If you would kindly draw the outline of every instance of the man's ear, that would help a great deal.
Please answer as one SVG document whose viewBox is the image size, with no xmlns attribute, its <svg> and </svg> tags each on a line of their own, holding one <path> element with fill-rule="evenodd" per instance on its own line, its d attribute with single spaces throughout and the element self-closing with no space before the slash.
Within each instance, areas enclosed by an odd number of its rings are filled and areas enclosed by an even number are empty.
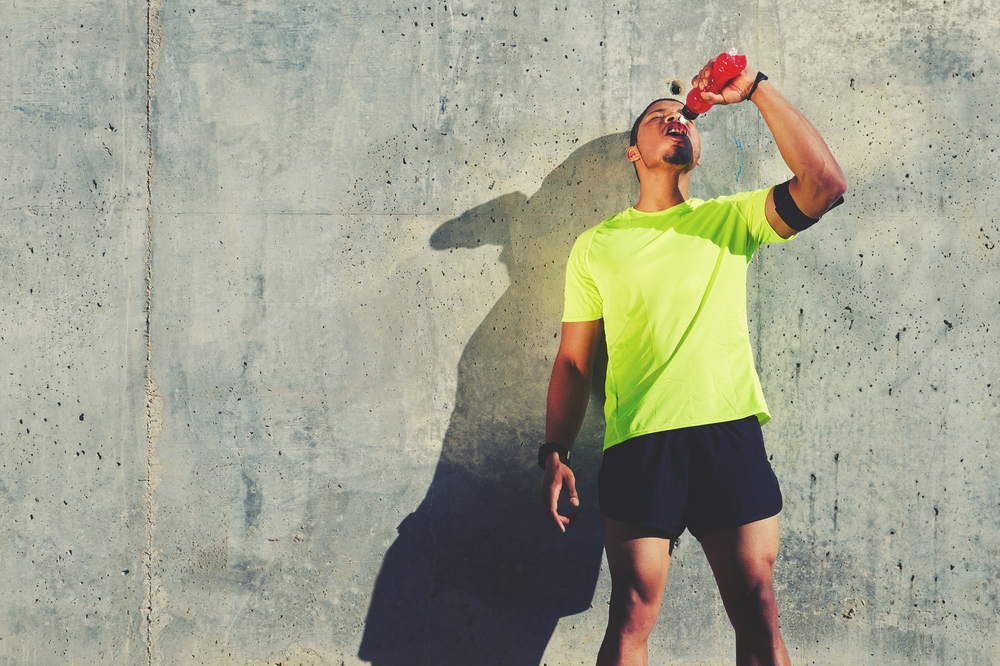
<svg viewBox="0 0 1000 666">
<path fill-rule="evenodd" d="M 639 160 L 641 156 L 636 146 L 630 146 L 627 151 L 626 155 L 628 160 L 633 163 Z"/>
</svg>

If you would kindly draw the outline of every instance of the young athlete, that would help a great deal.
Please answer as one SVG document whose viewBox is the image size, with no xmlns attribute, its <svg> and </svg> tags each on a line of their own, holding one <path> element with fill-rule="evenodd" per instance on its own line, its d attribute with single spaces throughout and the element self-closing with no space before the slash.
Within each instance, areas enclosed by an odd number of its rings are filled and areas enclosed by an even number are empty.
<svg viewBox="0 0 1000 666">
<path fill-rule="evenodd" d="M 681 118 L 682 102 L 668 99 L 653 101 L 635 121 L 626 155 L 636 168 L 641 194 L 635 206 L 582 233 L 568 261 L 562 335 L 549 386 L 545 443 L 538 454 L 544 470 L 542 501 L 552 521 L 564 532 L 571 519 L 558 513 L 558 495 L 565 490 L 572 505 L 579 504 L 568 454 L 584 417 L 596 351 L 604 333 L 608 350 L 605 412 L 607 427 L 598 487 L 612 587 L 609 623 L 597 660 L 598 666 L 646 664 L 647 640 L 658 615 L 674 541 L 687 528 L 702 544 L 736 634 L 737 666 L 790 664 L 779 630 L 772 574 L 778 547 L 778 514 L 783 503 L 765 451 L 760 427 L 770 419 L 752 357 L 745 304 L 747 266 L 761 244 L 786 240 L 809 227 L 841 200 L 846 187 L 843 173 L 818 131 L 759 73 L 748 67 L 717 94 L 703 92 L 703 98 L 717 105 L 751 102 L 757 106 L 794 177 L 778 186 L 704 201 L 687 197 L 687 183 L 700 155 L 696 125 Z M 691 84 L 705 90 L 714 61 L 710 61 Z"/>
</svg>

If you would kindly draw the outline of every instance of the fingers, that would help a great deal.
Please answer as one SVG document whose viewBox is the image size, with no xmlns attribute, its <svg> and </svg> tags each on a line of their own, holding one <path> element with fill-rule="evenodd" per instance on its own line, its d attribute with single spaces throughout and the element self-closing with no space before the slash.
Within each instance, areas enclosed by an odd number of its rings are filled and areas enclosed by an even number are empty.
<svg viewBox="0 0 1000 666">
<path fill-rule="evenodd" d="M 559 527 L 561 531 L 565 532 L 565 525 L 568 524 L 567 519 L 559 515 L 558 510 L 558 498 L 561 491 L 562 484 L 556 480 L 549 488 L 549 505 L 548 507 L 550 519 Z"/>
<path fill-rule="evenodd" d="M 692 80 L 692 87 L 701 91 L 701 98 L 713 105 L 724 105 L 738 103 L 746 99 L 746 94 L 756 78 L 756 71 L 747 67 L 726 83 L 718 93 L 706 92 L 711 84 L 716 59 L 711 59 Z"/>
<path fill-rule="evenodd" d="M 558 475 L 554 475 L 550 478 L 548 470 L 543 479 L 543 487 L 540 496 L 541 503 L 546 510 L 548 519 L 559 527 L 561 531 L 565 532 L 566 519 L 558 514 L 558 498 L 562 488 L 562 482 Z"/>
<path fill-rule="evenodd" d="M 575 477 L 571 474 L 566 477 L 566 489 L 571 506 L 579 506 L 579 500 L 575 485 Z"/>
<path fill-rule="evenodd" d="M 703 89 L 709 86 L 714 67 L 715 58 L 712 58 L 691 81 L 692 87 Z"/>
<path fill-rule="evenodd" d="M 543 485 L 543 489 L 541 493 L 541 502 L 546 509 L 549 520 L 555 524 L 564 533 L 566 525 L 576 522 L 578 515 L 574 512 L 565 517 L 558 513 L 558 504 L 559 496 L 564 486 L 572 506 L 579 506 L 579 500 L 575 485 L 575 478 L 571 470 L 567 467 L 561 467 L 558 472 L 554 474 L 550 480 L 547 473 Z"/>
<path fill-rule="evenodd" d="M 710 103 L 714 105 L 724 105 L 729 103 L 724 96 L 720 94 L 708 92 L 702 92 L 701 98 Z"/>
</svg>

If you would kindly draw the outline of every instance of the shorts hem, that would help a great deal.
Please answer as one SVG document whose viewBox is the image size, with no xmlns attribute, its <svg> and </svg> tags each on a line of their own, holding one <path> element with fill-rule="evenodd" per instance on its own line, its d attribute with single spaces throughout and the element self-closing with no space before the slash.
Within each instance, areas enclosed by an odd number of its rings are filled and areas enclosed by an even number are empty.
<svg viewBox="0 0 1000 666">
<path fill-rule="evenodd" d="M 680 533 L 684 531 L 683 529 L 679 531 L 674 528 L 667 528 L 648 520 L 639 520 L 625 519 L 613 516 L 602 510 L 601 513 L 602 517 L 619 522 L 631 525 L 636 525 L 663 533 L 665 537 L 675 541 L 680 537 Z"/>
<path fill-rule="evenodd" d="M 758 516 L 754 516 L 747 519 L 741 519 L 733 524 L 725 524 L 702 531 L 696 534 L 688 527 L 688 531 L 700 542 L 702 537 L 723 530 L 735 528 L 771 518 L 780 514 L 783 508 L 783 505 L 775 511 L 771 511 L 765 512 Z"/>
</svg>

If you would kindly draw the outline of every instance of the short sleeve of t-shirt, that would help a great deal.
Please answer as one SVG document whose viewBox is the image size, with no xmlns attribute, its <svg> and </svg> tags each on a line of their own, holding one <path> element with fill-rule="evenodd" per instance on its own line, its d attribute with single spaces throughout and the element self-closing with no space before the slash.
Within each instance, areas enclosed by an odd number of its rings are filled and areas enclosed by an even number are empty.
<svg viewBox="0 0 1000 666">
<path fill-rule="evenodd" d="M 794 237 L 786 239 L 780 236 L 771 226 L 766 217 L 765 209 L 767 198 L 772 188 L 740 193 L 720 198 L 732 202 L 746 222 L 750 235 L 754 242 L 754 249 L 764 244 L 774 242 L 783 242 Z"/>
<path fill-rule="evenodd" d="M 603 301 L 590 270 L 588 255 L 590 244 L 597 227 L 592 227 L 579 236 L 574 245 L 568 261 L 566 272 L 565 304 L 562 322 L 594 321 L 603 318 Z"/>
</svg>

